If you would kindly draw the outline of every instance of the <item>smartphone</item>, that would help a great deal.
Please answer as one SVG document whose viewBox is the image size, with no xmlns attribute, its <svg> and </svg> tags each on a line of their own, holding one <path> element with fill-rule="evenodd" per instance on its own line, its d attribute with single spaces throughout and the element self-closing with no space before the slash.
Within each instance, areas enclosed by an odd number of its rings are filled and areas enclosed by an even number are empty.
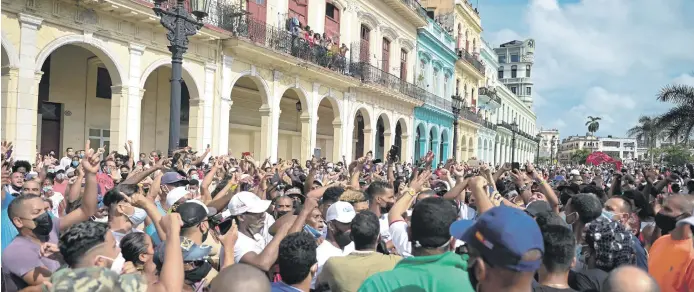
<svg viewBox="0 0 694 292">
<path fill-rule="evenodd" d="M 479 168 L 481 165 L 481 161 L 480 161 L 476 159 L 469 159 L 467 163 L 469 167 L 474 168 Z"/>
<path fill-rule="evenodd" d="M 316 158 L 321 158 L 321 149 L 319 148 L 314 148 L 313 155 Z"/>
<path fill-rule="evenodd" d="M 394 161 L 396 161 L 396 159 L 398 155 L 399 151 L 399 147 L 395 145 L 393 145 L 390 150 L 389 153 L 389 160 Z"/>
<path fill-rule="evenodd" d="M 516 162 L 512 162 L 512 169 L 516 169 L 516 170 L 520 169 L 520 163 Z"/>
</svg>

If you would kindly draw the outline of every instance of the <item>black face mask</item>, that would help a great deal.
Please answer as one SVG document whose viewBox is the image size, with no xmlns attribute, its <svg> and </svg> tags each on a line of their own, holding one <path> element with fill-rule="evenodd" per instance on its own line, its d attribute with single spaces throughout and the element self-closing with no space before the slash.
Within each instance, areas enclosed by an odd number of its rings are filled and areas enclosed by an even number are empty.
<svg viewBox="0 0 694 292">
<path fill-rule="evenodd" d="M 478 279 L 476 277 L 475 271 L 475 267 L 477 263 L 477 261 L 473 262 L 475 263 L 469 264 L 467 271 L 469 279 L 470 282 L 472 287 L 476 290 L 479 283 Z"/>
<path fill-rule="evenodd" d="M 275 219 L 278 219 L 283 216 L 287 214 L 288 213 L 290 212 L 288 211 L 276 211 L 275 214 Z"/>
<path fill-rule="evenodd" d="M 656 214 L 655 219 L 656 226 L 660 229 L 661 229 L 661 234 L 664 235 L 668 234 L 673 230 L 676 228 L 676 224 L 678 220 L 678 218 L 682 216 L 682 215 L 676 217 L 670 216 L 664 214 L 660 212 Z"/>
<path fill-rule="evenodd" d="M 385 204 L 387 205 L 383 207 L 380 207 L 380 210 L 381 214 L 388 214 L 390 210 L 391 210 L 394 205 L 394 203 L 390 202 Z"/>
<path fill-rule="evenodd" d="M 53 221 L 48 212 L 45 212 L 32 220 L 35 224 L 35 228 L 31 231 L 39 238 L 44 238 L 49 235 L 53 228 Z"/>
<path fill-rule="evenodd" d="M 184 272 L 185 276 L 185 280 L 186 280 L 193 283 L 201 282 L 200 281 L 205 278 L 212 268 L 212 266 L 206 259 L 203 264 L 191 270 L 187 271 Z"/>
<path fill-rule="evenodd" d="M 121 171 L 121 176 L 124 181 L 128 176 L 128 173 L 122 173 Z"/>
<path fill-rule="evenodd" d="M 335 232 L 334 237 L 337 244 L 342 248 L 343 248 L 348 245 L 352 242 L 350 235 L 351 231 L 341 232 L 336 230 L 335 228 Z"/>
</svg>

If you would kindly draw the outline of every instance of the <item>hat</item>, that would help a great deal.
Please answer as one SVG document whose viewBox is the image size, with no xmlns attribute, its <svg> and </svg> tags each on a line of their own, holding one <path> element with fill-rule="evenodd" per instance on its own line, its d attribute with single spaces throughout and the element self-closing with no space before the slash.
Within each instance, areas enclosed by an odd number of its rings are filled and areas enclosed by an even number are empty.
<svg viewBox="0 0 694 292">
<path fill-rule="evenodd" d="M 103 291 L 103 287 L 108 287 L 114 291 L 147 291 L 147 284 L 144 278 L 138 273 L 120 275 L 119 273 L 110 270 L 102 267 L 88 267 L 75 269 L 67 268 L 61 269 L 53 273 L 50 279 L 52 285 L 51 289 L 44 286 L 44 291 L 75 291 L 80 292 Z"/>
<path fill-rule="evenodd" d="M 185 177 L 181 175 L 177 172 L 172 171 L 164 174 L 161 179 L 161 184 L 173 184 L 179 182 L 183 182 L 187 185 L 189 182 Z"/>
<path fill-rule="evenodd" d="M 547 202 L 543 200 L 537 200 L 530 203 L 526 206 L 525 212 L 529 215 L 533 217 L 536 217 L 539 213 L 546 212 L 551 212 L 552 210 L 548 202 Z"/>
<path fill-rule="evenodd" d="M 687 224 L 692 225 L 694 228 L 694 216 L 690 216 L 690 217 L 685 218 L 677 222 L 676 226 L 681 226 Z"/>
<path fill-rule="evenodd" d="M 338 201 L 329 207 L 326 213 L 326 221 L 330 221 L 335 220 L 342 223 L 351 223 L 353 219 L 356 215 L 356 213 L 353 207 L 350 203 L 342 201 Z"/>
<path fill-rule="evenodd" d="M 538 250 L 544 254 L 544 246 L 542 234 L 536 221 L 521 210 L 513 207 L 499 206 L 482 213 L 476 221 L 468 220 L 460 220 L 451 224 L 449 231 L 452 236 L 465 242 L 476 250 L 480 252 L 484 260 L 495 266 L 501 266 L 508 269 L 521 272 L 534 272 L 540 267 L 542 260 L 541 256 L 531 261 L 523 261 L 522 257 L 531 250 Z"/>
<path fill-rule="evenodd" d="M 317 179 L 313 181 L 313 183 L 322 187 L 323 185 L 322 181 Z"/>
<path fill-rule="evenodd" d="M 187 187 L 177 187 L 173 189 L 172 189 L 166 197 L 166 202 L 169 207 L 173 206 L 176 203 L 181 199 L 185 197 L 190 192 L 185 188 Z"/>
<path fill-rule="evenodd" d="M 260 213 L 264 212 L 270 207 L 271 201 L 267 200 L 263 200 L 253 193 L 246 191 L 242 191 L 232 197 L 232 198 L 228 204 L 228 208 L 230 211 L 232 216 L 240 215 L 246 213 Z"/>
<path fill-rule="evenodd" d="M 567 188 L 574 193 L 580 193 L 580 186 L 576 183 L 572 183 L 568 184 L 563 184 L 557 187 L 557 190 L 561 192 L 565 189 L 567 189 Z"/>
<path fill-rule="evenodd" d="M 183 262 L 192 262 L 202 260 L 208 257 L 213 246 L 205 245 L 199 245 L 195 243 L 190 239 L 186 237 L 180 236 L 181 247 Z M 166 244 L 162 243 L 157 246 L 154 253 L 153 260 L 156 265 L 158 270 L 161 270 L 165 258 L 165 254 Z"/>
<path fill-rule="evenodd" d="M 329 168 L 333 168 L 334 166 L 334 164 L 332 163 L 327 163 L 326 167 Z"/>
<path fill-rule="evenodd" d="M 291 188 L 285 191 L 284 195 L 288 196 L 293 195 L 302 195 L 302 193 L 300 189 L 295 187 L 293 188 Z"/>
<path fill-rule="evenodd" d="M 215 215 L 217 212 L 216 208 L 208 207 L 199 200 L 189 200 L 184 203 L 177 206 L 173 212 L 179 213 L 183 224 L 182 228 L 186 228 L 190 227 L 195 226 L 206 220 L 206 218 Z"/>
<path fill-rule="evenodd" d="M 580 175 L 579 171 L 575 169 L 573 169 L 570 171 L 570 175 L 578 175 L 576 176 Z"/>
</svg>

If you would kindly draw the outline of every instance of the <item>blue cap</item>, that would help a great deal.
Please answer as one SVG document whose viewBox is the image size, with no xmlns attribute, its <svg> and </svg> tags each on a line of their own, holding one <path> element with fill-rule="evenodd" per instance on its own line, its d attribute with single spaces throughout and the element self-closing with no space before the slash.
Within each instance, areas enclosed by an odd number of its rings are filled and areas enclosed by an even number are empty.
<svg viewBox="0 0 694 292">
<path fill-rule="evenodd" d="M 167 172 L 162 176 L 161 180 L 161 184 L 173 184 L 179 182 L 185 182 L 186 186 L 189 182 L 185 177 L 174 171 L 169 171 L 171 172 Z"/>
<path fill-rule="evenodd" d="M 544 246 L 542 234 L 536 222 L 522 210 L 513 207 L 499 206 L 482 213 L 476 221 L 468 220 L 460 220 L 453 223 L 450 227 L 450 234 L 454 237 L 465 242 L 479 252 L 484 260 L 493 266 L 498 266 L 521 272 L 533 272 L 540 268 L 542 257 L 531 260 L 523 260 L 522 257 L 531 250 L 538 250 L 544 255 Z"/>
</svg>

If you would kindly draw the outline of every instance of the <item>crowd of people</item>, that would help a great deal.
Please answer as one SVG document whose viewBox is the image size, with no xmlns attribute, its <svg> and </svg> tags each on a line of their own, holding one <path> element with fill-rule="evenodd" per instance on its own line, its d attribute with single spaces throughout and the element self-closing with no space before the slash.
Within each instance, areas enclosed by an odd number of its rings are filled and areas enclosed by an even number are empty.
<svg viewBox="0 0 694 292">
<path fill-rule="evenodd" d="M 167 155 L 157 151 L 135 155 L 130 141 L 123 154 L 86 144 L 84 150 L 66 149 L 60 158 L 53 153 L 37 156 L 34 162 L 13 160 L 11 143 L 2 142 L 2 291 L 485 291 L 634 291 L 694 292 L 694 170 L 691 165 L 670 167 L 645 165 L 616 169 L 609 165 L 541 166 L 514 163 L 492 166 L 482 163 L 474 166 L 452 160 L 432 166 L 433 152 L 418 161 L 404 162 L 391 150 L 382 161 L 368 154 L 351 162 L 329 162 L 316 156 L 311 161 L 258 159 L 248 152 L 211 156 L 210 149 L 198 152 L 186 147 Z"/>
</svg>

